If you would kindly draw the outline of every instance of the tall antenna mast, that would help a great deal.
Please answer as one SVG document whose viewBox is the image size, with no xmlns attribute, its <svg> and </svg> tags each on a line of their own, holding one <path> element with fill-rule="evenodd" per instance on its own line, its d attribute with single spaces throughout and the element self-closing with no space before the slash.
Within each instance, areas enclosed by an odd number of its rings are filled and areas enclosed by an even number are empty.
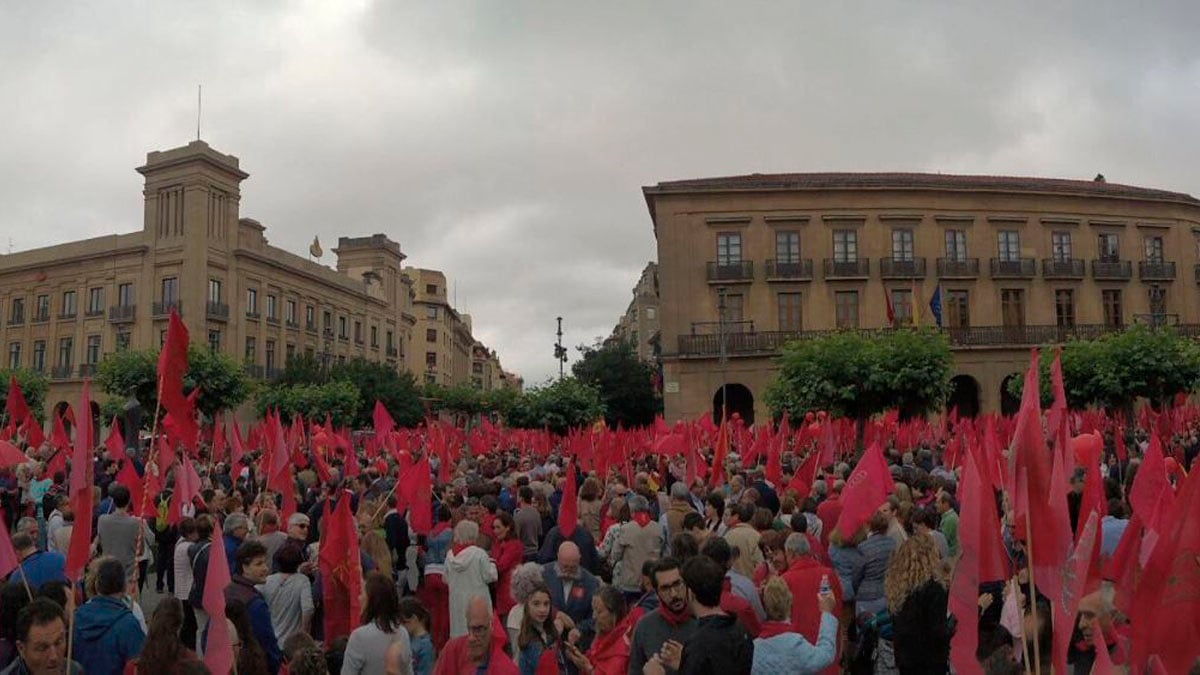
<svg viewBox="0 0 1200 675">
<path fill-rule="evenodd" d="M 197 104 L 197 141 L 201 140 L 201 123 L 202 101 L 202 85 L 198 85 Z"/>
</svg>

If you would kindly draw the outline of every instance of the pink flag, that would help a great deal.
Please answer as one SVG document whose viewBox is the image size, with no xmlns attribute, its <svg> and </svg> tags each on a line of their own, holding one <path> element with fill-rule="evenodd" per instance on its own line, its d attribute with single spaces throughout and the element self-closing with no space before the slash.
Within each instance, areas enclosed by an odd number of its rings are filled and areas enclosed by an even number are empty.
<svg viewBox="0 0 1200 675">
<path fill-rule="evenodd" d="M 0 518 L 0 578 L 6 578 L 15 570 L 20 566 L 20 560 L 14 549 L 9 531 L 5 522 L 6 518 Z"/>
<path fill-rule="evenodd" d="M 894 489 L 894 482 L 882 453 L 881 446 L 876 442 L 870 446 L 859 461 L 847 482 L 842 494 L 843 509 L 836 526 L 837 530 L 845 540 L 850 540 L 858 530 L 870 520 Z"/>
<path fill-rule="evenodd" d="M 209 553 L 202 604 L 203 608 L 210 618 L 209 623 L 207 644 L 203 660 L 213 675 L 227 675 L 232 671 L 234 664 L 232 641 L 225 618 L 225 591 L 231 582 L 229 567 L 224 563 L 227 559 L 224 544 L 224 538 L 218 533 L 214 533 Z M 253 636 L 239 636 L 244 640 L 253 638 Z"/>
<path fill-rule="evenodd" d="M 976 651 L 978 647 L 978 605 L 980 578 L 981 531 L 978 525 L 982 517 L 982 503 L 984 499 L 992 500 L 990 486 L 985 493 L 973 455 L 968 452 L 962 474 L 961 511 L 960 521 L 964 526 L 960 531 L 961 557 L 956 565 L 950 591 L 950 609 L 959 623 L 951 642 L 951 661 L 956 672 L 965 675 L 983 672 L 976 658 Z"/>
<path fill-rule="evenodd" d="M 90 555 L 92 534 L 93 486 L 93 430 L 91 418 L 90 381 L 85 379 L 83 386 L 81 423 L 76 425 L 77 429 L 75 446 L 70 475 L 69 494 L 75 517 L 65 568 L 65 575 L 73 582 L 79 582 Z"/>
</svg>

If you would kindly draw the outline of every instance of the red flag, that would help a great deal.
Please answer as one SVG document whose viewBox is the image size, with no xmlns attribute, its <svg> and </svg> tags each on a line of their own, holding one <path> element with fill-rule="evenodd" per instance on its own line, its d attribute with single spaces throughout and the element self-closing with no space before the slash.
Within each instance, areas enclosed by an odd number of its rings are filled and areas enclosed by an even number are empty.
<svg viewBox="0 0 1200 675">
<path fill-rule="evenodd" d="M 427 535 L 431 530 L 433 525 L 432 510 L 432 485 L 431 470 L 428 454 L 425 454 L 420 461 L 410 467 L 401 474 L 397 490 L 404 502 L 408 504 L 410 509 L 409 526 L 418 534 Z"/>
<path fill-rule="evenodd" d="M 719 429 L 714 451 L 714 456 L 712 462 L 712 467 L 709 477 L 709 485 L 715 487 L 721 485 L 723 476 L 723 465 L 729 449 L 729 433 L 728 424 L 723 420 Z"/>
<path fill-rule="evenodd" d="M 66 576 L 73 582 L 79 581 L 89 558 L 92 536 L 93 486 L 93 475 L 94 469 L 92 460 L 93 434 L 91 419 L 90 381 L 84 379 L 81 410 L 86 411 L 82 416 L 82 423 L 76 425 L 76 440 L 70 475 L 69 494 L 75 518 L 65 569 Z"/>
<path fill-rule="evenodd" d="M 863 455 L 848 479 L 842 494 L 843 509 L 836 526 L 844 540 L 850 540 L 859 529 L 870 520 L 894 489 L 894 482 L 882 453 L 880 445 L 876 442 L 871 445 Z"/>
<path fill-rule="evenodd" d="M 558 515 L 558 525 L 563 536 L 568 540 L 573 535 L 579 520 L 577 499 L 576 472 L 574 461 L 565 466 L 566 478 Z"/>
<path fill-rule="evenodd" d="M 0 578 L 6 578 L 15 570 L 20 566 L 20 559 L 14 549 L 9 531 L 5 522 L 6 518 L 0 518 Z"/>
<path fill-rule="evenodd" d="M 979 587 L 982 580 L 980 575 L 981 539 L 983 533 L 978 525 L 983 521 L 983 501 L 992 499 L 989 488 L 985 491 L 972 453 L 968 452 L 962 474 L 961 509 L 960 523 L 966 525 L 960 529 L 961 556 L 954 569 L 954 575 L 950 589 L 950 609 L 959 623 L 951 641 L 951 662 L 956 672 L 968 675 L 984 672 L 975 657 L 978 646 L 978 609 Z"/>
<path fill-rule="evenodd" d="M 186 457 L 181 457 L 175 471 L 175 488 L 168 509 L 168 521 L 173 525 L 178 525 L 184 516 L 182 510 L 183 506 L 192 503 L 194 498 L 200 495 L 202 484 L 191 460 Z"/>
<path fill-rule="evenodd" d="M 176 310 L 172 308 L 168 325 L 167 336 L 159 356 L 158 369 L 158 390 L 159 401 L 168 419 L 164 419 L 164 428 L 171 433 L 190 450 L 195 451 L 199 429 L 195 419 L 194 391 L 192 397 L 186 397 L 183 392 L 184 378 L 188 369 L 188 349 L 189 337 L 187 329 L 181 320 Z"/>
<path fill-rule="evenodd" d="M 322 578 L 325 611 L 324 622 L 324 640 L 333 641 L 348 634 L 359 624 L 360 612 L 359 598 L 362 590 L 362 573 L 357 530 L 350 508 L 349 492 L 343 492 L 331 514 L 327 500 L 325 507 L 325 529 L 319 544 L 319 565 Z"/>
<path fill-rule="evenodd" d="M 1060 426 L 1066 424 L 1068 407 L 1066 397 L 1061 361 L 1062 350 L 1060 345 L 1055 351 L 1055 356 L 1050 369 L 1053 396 L 1054 400 L 1046 415 L 1046 421 L 1047 427 L 1052 434 L 1057 434 Z"/>
<path fill-rule="evenodd" d="M 224 539 L 219 532 L 215 532 L 212 539 L 206 573 L 202 607 L 210 618 L 207 642 L 203 660 L 205 664 L 214 675 L 227 675 L 232 671 L 234 664 L 232 641 L 225 618 L 225 590 L 232 583 L 228 565 L 224 564 L 227 559 L 224 544 Z M 252 639 L 252 636 L 242 636 L 243 639 Z"/>
<path fill-rule="evenodd" d="M 232 472 L 235 478 L 236 478 L 242 459 L 245 454 L 244 446 L 237 420 L 233 421 L 230 462 L 233 468 Z"/>
<path fill-rule="evenodd" d="M 781 457 L 788 440 L 788 433 L 785 415 L 777 438 L 771 440 L 768 445 L 768 454 L 765 472 L 766 479 L 777 489 L 783 487 L 782 483 L 783 477 Z"/>
<path fill-rule="evenodd" d="M 1093 620 L 1092 632 L 1093 644 L 1093 648 L 1095 652 L 1095 659 L 1091 675 L 1116 675 L 1116 671 L 1110 655 L 1103 631 L 1098 620 Z"/>
<path fill-rule="evenodd" d="M 29 462 L 32 460 L 23 452 L 11 443 L 6 440 L 0 442 L 0 467 L 12 467 Z"/>
<path fill-rule="evenodd" d="M 33 448 L 39 448 L 45 441 L 45 436 L 41 425 L 32 413 L 27 415 L 22 426 L 27 445 Z"/>
<path fill-rule="evenodd" d="M 395 422 L 381 401 L 376 400 L 373 412 L 373 421 L 375 434 L 377 438 L 382 439 L 392 432 L 395 427 Z"/>
<path fill-rule="evenodd" d="M 14 426 L 24 421 L 31 413 L 15 375 L 10 375 L 10 383 L 5 406 L 8 416 L 8 425 Z"/>
<path fill-rule="evenodd" d="M 114 417 L 110 428 L 110 432 L 105 441 L 105 447 L 115 462 L 126 458 L 125 448 L 125 443 L 117 418 Z"/>
<path fill-rule="evenodd" d="M 71 440 L 69 435 L 66 430 L 62 414 L 56 412 L 54 418 L 54 425 L 50 439 L 53 447 L 64 454 L 71 452 Z"/>
<path fill-rule="evenodd" d="M 219 412 L 213 422 L 213 426 L 212 431 L 213 435 L 211 457 L 213 462 L 224 461 L 227 447 L 227 441 L 224 427 L 222 421 L 222 417 Z M 233 477 L 236 479 L 236 473 Z"/>
<path fill-rule="evenodd" d="M 1152 433 L 1147 451 L 1139 468 L 1130 492 L 1129 500 L 1133 510 L 1149 529 L 1158 531 L 1161 525 L 1153 518 L 1157 503 L 1163 490 L 1170 490 L 1161 443 L 1157 434 Z"/>
<path fill-rule="evenodd" d="M 1073 633 L 1078 606 L 1083 595 L 1094 548 L 1098 548 L 1097 540 L 1100 517 L 1094 513 L 1088 515 L 1086 522 L 1080 529 L 1080 538 L 1070 558 L 1062 568 L 1061 596 L 1053 605 L 1053 623 L 1056 628 L 1053 632 L 1053 662 L 1055 672 L 1068 673 L 1067 664 L 1068 651 Z"/>
<path fill-rule="evenodd" d="M 1128 451 L 1126 447 L 1125 436 L 1125 429 L 1121 426 L 1117 426 L 1114 432 L 1116 454 L 1120 462 L 1124 462 L 1128 460 Z"/>
</svg>

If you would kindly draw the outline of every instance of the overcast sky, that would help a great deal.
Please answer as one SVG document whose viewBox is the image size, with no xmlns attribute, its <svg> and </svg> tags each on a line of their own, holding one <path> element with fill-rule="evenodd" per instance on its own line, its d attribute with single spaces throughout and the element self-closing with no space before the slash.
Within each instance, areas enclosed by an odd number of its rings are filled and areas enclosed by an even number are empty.
<svg viewBox="0 0 1200 675">
<path fill-rule="evenodd" d="M 1199 193 L 1200 3 L 632 2 L 376 2 L 330 0 L 321 2 L 11 2 L 0 5 L 0 231 L 15 251 L 142 226 L 140 166 L 147 151 L 179 146 L 195 138 L 196 84 L 204 83 L 203 138 L 217 149 L 238 156 L 251 178 L 243 184 L 241 215 L 262 221 L 271 242 L 303 256 L 314 234 L 331 250 L 338 236 L 383 232 L 400 242 L 410 264 L 445 270 L 460 309 L 473 315 L 476 337 L 498 350 L 503 364 L 535 385 L 557 371 L 551 348 L 556 316 L 564 316 L 565 342 L 572 347 L 608 333 L 626 307 L 641 268 L 655 257 L 655 243 L 640 187 L 663 180 L 754 172 L 907 170 L 1090 178 L 1100 171 L 1111 181 Z"/>
</svg>

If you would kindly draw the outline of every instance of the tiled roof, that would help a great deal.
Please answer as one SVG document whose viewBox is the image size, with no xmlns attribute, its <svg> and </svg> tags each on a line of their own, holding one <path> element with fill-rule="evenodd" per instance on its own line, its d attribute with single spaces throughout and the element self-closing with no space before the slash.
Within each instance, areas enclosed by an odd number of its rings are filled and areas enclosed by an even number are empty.
<svg viewBox="0 0 1200 675">
<path fill-rule="evenodd" d="M 727 191 L 849 189 L 914 189 L 1003 192 L 1032 192 L 1172 201 L 1200 204 L 1200 200 L 1188 194 L 1098 181 L 1053 178 L 889 172 L 885 173 L 813 173 L 757 174 L 661 182 L 643 189 L 646 195 L 694 192 Z"/>
</svg>

